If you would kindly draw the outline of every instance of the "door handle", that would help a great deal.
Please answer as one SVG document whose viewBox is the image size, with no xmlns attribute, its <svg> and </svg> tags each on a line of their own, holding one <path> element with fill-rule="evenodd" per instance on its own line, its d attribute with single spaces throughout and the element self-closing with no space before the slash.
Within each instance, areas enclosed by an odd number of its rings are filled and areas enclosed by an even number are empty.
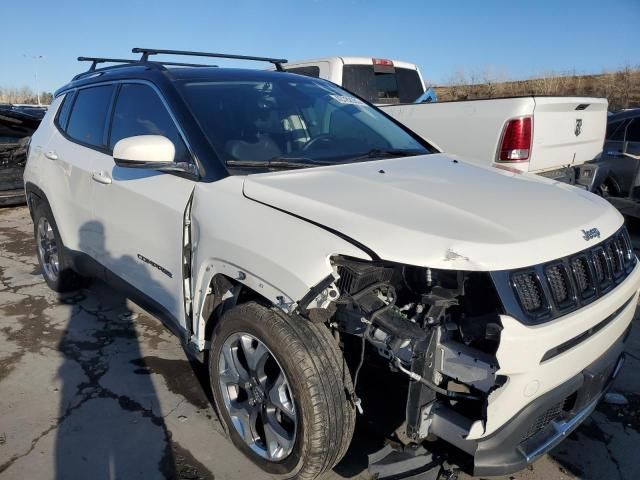
<svg viewBox="0 0 640 480">
<path fill-rule="evenodd" d="M 606 151 L 607 155 L 616 157 L 620 157 L 623 156 L 622 152 L 618 151 Z"/>
<path fill-rule="evenodd" d="M 93 172 L 92 175 L 92 179 L 97 182 L 103 184 L 110 184 L 112 183 L 112 179 L 106 172 L 102 171 L 97 171 L 99 172 Z"/>
<path fill-rule="evenodd" d="M 59 159 L 57 158 L 59 158 L 57 154 L 54 150 L 50 150 L 45 153 L 45 157 L 49 159 L 54 161 Z"/>
</svg>

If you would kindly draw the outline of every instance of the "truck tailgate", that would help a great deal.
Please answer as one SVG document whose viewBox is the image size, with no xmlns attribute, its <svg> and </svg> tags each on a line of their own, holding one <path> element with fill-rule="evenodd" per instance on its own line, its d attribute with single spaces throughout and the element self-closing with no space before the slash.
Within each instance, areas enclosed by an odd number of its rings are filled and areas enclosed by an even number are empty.
<svg viewBox="0 0 640 480">
<path fill-rule="evenodd" d="M 593 159 L 596 155 L 602 151 L 606 128 L 608 103 L 606 99 L 579 97 L 533 97 L 535 102 L 534 111 L 532 153 L 528 170 L 533 172 L 570 164 L 580 164 Z"/>
<path fill-rule="evenodd" d="M 409 128 L 443 152 L 455 155 L 468 162 L 487 166 L 493 165 L 501 134 L 506 121 L 511 118 L 533 115 L 535 103 L 532 96 L 523 97 L 415 104 L 405 104 L 382 106 L 382 110 Z"/>
</svg>

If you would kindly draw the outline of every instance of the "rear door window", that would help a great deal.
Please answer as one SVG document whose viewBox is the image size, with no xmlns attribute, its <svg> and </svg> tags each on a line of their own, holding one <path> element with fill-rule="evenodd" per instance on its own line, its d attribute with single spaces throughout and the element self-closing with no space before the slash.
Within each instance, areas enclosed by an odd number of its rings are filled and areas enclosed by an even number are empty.
<svg viewBox="0 0 640 480">
<path fill-rule="evenodd" d="M 66 132 L 70 137 L 86 145 L 100 147 L 104 146 L 104 139 L 106 120 L 114 88 L 113 84 L 87 88 L 78 91 L 70 116 Z"/>
<path fill-rule="evenodd" d="M 343 86 L 348 90 L 364 98 L 373 103 L 385 104 L 402 103 L 410 103 L 416 100 L 423 92 L 423 86 L 417 71 L 412 69 L 389 67 L 383 68 L 376 71 L 373 65 L 345 65 L 343 71 Z"/>
<path fill-rule="evenodd" d="M 190 159 L 186 146 L 172 118 L 158 95 L 151 87 L 141 84 L 124 84 L 119 92 L 114 110 L 109 143 L 109 148 L 113 149 L 116 143 L 123 138 L 142 135 L 161 135 L 172 141 L 176 150 L 175 161 L 182 162 Z"/>
</svg>

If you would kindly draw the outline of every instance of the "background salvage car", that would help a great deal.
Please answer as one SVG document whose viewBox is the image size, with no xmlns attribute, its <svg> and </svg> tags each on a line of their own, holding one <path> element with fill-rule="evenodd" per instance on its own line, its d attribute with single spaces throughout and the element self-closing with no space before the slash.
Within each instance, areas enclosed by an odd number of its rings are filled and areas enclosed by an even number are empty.
<svg viewBox="0 0 640 480">
<path fill-rule="evenodd" d="M 606 138 L 603 151 L 597 163 L 602 166 L 608 171 L 608 175 L 600 189 L 600 194 L 604 196 L 624 214 L 631 217 L 640 218 L 640 194 L 638 190 L 640 186 L 640 109 L 631 109 L 612 114 L 608 118 L 608 124 Z"/>
<path fill-rule="evenodd" d="M 8 105 L 10 104 L 0 104 L 0 206 L 24 203 L 25 199 L 23 181 L 23 173 L 27 155 L 28 144 L 30 137 L 37 128 L 46 111 L 46 107 Z"/>
</svg>

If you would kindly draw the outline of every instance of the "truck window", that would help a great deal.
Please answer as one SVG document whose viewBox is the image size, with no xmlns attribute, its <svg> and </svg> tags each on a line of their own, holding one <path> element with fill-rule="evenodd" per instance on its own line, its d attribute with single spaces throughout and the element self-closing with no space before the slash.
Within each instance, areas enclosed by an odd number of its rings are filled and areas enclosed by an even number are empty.
<svg viewBox="0 0 640 480">
<path fill-rule="evenodd" d="M 320 68 L 316 66 L 304 66 L 306 67 L 301 67 L 287 68 L 286 70 L 287 72 L 306 76 L 316 78 L 320 78 Z"/>
<path fill-rule="evenodd" d="M 364 98 L 373 103 L 383 104 L 404 103 L 410 103 L 416 100 L 424 91 L 422 83 L 416 70 L 403 68 L 393 68 L 382 71 L 375 71 L 373 65 L 345 65 L 343 71 L 343 86 L 348 90 Z"/>
</svg>

